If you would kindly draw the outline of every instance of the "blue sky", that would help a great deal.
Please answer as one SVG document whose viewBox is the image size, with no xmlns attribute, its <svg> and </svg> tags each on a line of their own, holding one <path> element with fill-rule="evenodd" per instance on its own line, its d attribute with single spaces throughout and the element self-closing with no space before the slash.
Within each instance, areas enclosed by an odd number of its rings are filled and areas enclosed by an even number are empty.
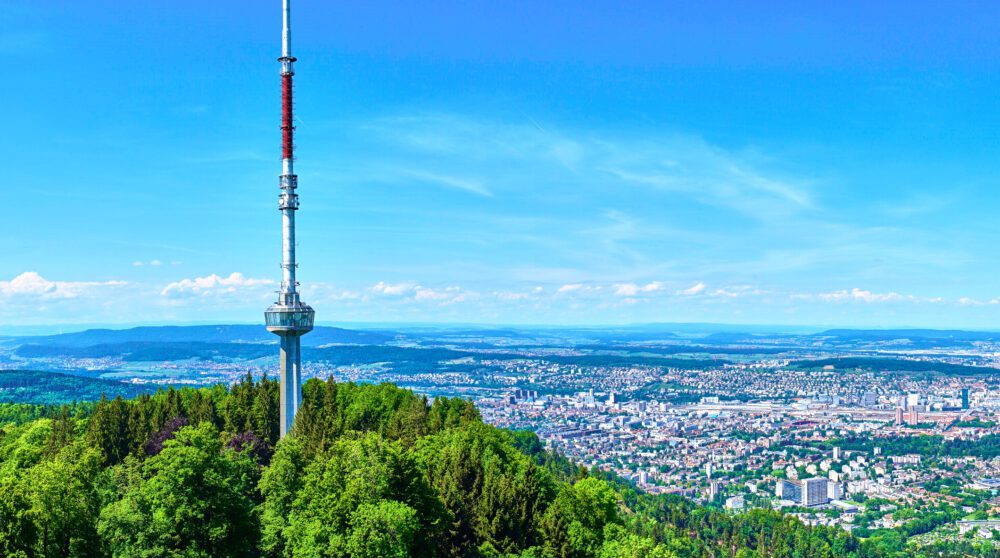
<svg viewBox="0 0 1000 558">
<path fill-rule="evenodd" d="M 389 321 L 570 324 L 696 322 L 1000 328 L 999 182 L 1000 168 L 1000 4 L 988 2 L 533 2 L 336 2 L 296 0 L 293 16 L 297 75 L 300 271 L 305 296 L 325 322 Z M 279 216 L 277 210 L 279 0 L 143 3 L 0 0 L 0 53 L 9 63 L 1 78 L 5 188 L 0 189 L 0 324 L 258 322 L 279 277 Z"/>
</svg>

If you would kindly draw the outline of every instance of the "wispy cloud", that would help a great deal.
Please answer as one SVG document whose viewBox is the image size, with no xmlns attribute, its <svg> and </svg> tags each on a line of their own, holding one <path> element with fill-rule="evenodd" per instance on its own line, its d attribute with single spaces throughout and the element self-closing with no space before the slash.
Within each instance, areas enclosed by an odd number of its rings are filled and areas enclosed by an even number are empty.
<svg viewBox="0 0 1000 558">
<path fill-rule="evenodd" d="M 436 288 L 426 287 L 418 283 L 411 282 L 395 283 L 379 282 L 366 290 L 376 296 L 415 302 L 432 302 L 444 304 L 450 304 L 463 302 L 479 297 L 478 293 L 456 286 L 448 286 Z"/>
<path fill-rule="evenodd" d="M 560 286 L 555 290 L 555 295 L 558 296 L 573 294 L 584 294 L 593 293 L 605 290 L 605 286 L 594 284 L 572 283 L 568 283 Z"/>
<path fill-rule="evenodd" d="M 677 294 L 687 296 L 692 296 L 701 293 L 706 289 L 706 285 L 702 282 L 698 282 L 693 285 L 687 288 L 677 291 Z"/>
<path fill-rule="evenodd" d="M 780 181 L 740 167 L 725 159 L 725 155 L 706 150 L 692 152 L 688 168 L 679 169 L 676 163 L 662 163 L 658 165 L 653 161 L 635 160 L 636 155 L 632 155 L 633 160 L 600 168 L 605 172 L 627 184 L 650 187 L 689 197 L 703 204 L 730 209 L 754 218 L 764 220 L 813 208 L 813 201 L 803 186 Z"/>
<path fill-rule="evenodd" d="M 493 193 L 484 185 L 479 181 L 423 171 L 413 170 L 402 171 L 402 174 L 420 182 L 429 183 L 445 187 L 459 190 L 486 197 L 493 197 Z"/>
<path fill-rule="evenodd" d="M 139 260 L 133 262 L 132 265 L 134 267 L 142 267 L 147 265 L 153 267 L 159 267 L 163 265 L 162 261 L 157 259 L 153 259 L 152 261 L 146 262 Z M 179 265 L 180 262 L 174 262 L 173 265 Z"/>
<path fill-rule="evenodd" d="M 751 150 L 737 152 L 714 146 L 696 136 L 668 133 L 636 138 L 611 132 L 575 131 L 540 125 L 530 118 L 520 122 L 471 118 L 455 114 L 425 113 L 382 117 L 359 124 L 359 132 L 380 144 L 380 160 L 370 165 L 360 164 L 361 174 L 384 181 L 390 177 L 394 163 L 401 168 L 426 168 L 427 164 L 445 170 L 400 172 L 397 180 L 418 178 L 426 182 L 490 197 L 500 190 L 520 192 L 527 184 L 544 184 L 547 193 L 553 196 L 613 189 L 642 187 L 682 196 L 702 204 L 729 209 L 760 219 L 816 208 L 809 180 L 764 171 L 758 163 L 764 159 Z M 467 175 L 490 176 L 491 188 Z"/>
<path fill-rule="evenodd" d="M 633 283 L 622 283 L 614 285 L 614 295 L 619 296 L 634 297 L 638 295 L 660 291 L 663 287 L 663 283 L 655 281 L 644 285 L 640 285 Z"/>
<path fill-rule="evenodd" d="M 835 303 L 846 303 L 850 302 L 861 303 L 921 302 L 932 303 L 939 303 L 947 301 L 944 297 L 925 297 L 908 294 L 902 294 L 895 292 L 879 292 L 858 288 L 853 288 L 817 293 L 797 293 L 790 296 L 793 300 L 816 301 Z M 957 302 L 961 304 L 961 299 Z"/>
</svg>

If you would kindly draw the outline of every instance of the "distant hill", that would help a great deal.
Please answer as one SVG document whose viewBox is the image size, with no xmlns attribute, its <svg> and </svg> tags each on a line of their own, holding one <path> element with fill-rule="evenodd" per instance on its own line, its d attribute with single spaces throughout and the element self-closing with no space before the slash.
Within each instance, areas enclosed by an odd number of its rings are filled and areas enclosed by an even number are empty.
<svg viewBox="0 0 1000 558">
<path fill-rule="evenodd" d="M 0 370 L 0 403 L 57 404 L 97 400 L 105 393 L 110 399 L 119 396 L 131 398 L 157 390 L 155 386 L 145 386 L 109 380 L 82 377 L 52 372 L 15 370 Z"/>
<path fill-rule="evenodd" d="M 244 343 L 147 342 L 101 344 L 90 346 L 77 346 L 24 344 L 14 351 L 21 358 L 96 358 L 119 357 L 128 362 L 176 361 L 196 358 L 204 360 L 225 359 L 249 359 L 277 357 L 272 345 Z M 439 348 L 419 348 L 384 345 L 337 345 L 312 349 L 303 355 L 304 360 L 325 362 L 335 365 L 356 365 L 389 362 L 393 363 L 396 370 L 414 369 L 421 370 L 444 361 L 466 358 L 498 360 L 514 360 L 526 358 L 525 354 L 517 352 L 495 352 L 485 353 Z M 729 361 L 718 358 L 710 359 L 676 358 L 652 356 L 590 354 L 592 355 L 550 355 L 542 357 L 545 361 L 567 365 L 586 366 L 647 365 L 692 369 L 723 365 Z"/>
<path fill-rule="evenodd" d="M 1000 340 L 1000 333 L 958 330 L 907 329 L 871 330 L 833 329 L 816 334 L 815 337 L 837 337 L 845 340 L 868 341 L 883 341 L 899 339 L 924 340 L 945 340 L 971 342 L 976 341 L 993 341 Z"/>
<path fill-rule="evenodd" d="M 97 358 L 122 357 L 125 361 L 136 362 L 145 362 L 183 360 L 195 358 L 204 360 L 223 359 L 253 359 L 277 355 L 274 345 L 261 343 L 227 343 L 131 341 L 119 343 L 104 343 L 87 346 L 24 344 L 15 349 L 15 354 L 24 358 Z"/>
<path fill-rule="evenodd" d="M 917 361 L 905 359 L 873 357 L 841 357 L 813 360 L 804 360 L 796 362 L 791 366 L 798 368 L 811 369 L 832 366 L 837 370 L 858 369 L 881 371 L 925 373 L 934 373 L 950 375 L 992 375 L 998 373 L 997 368 L 971 366 L 930 361 Z"/>
<path fill-rule="evenodd" d="M 178 343 L 182 342 L 227 343 L 277 343 L 277 337 L 266 330 L 263 325 L 207 325 L 205 326 L 149 326 L 118 330 L 110 329 L 93 329 L 80 332 L 42 336 L 21 337 L 15 339 L 19 344 L 52 345 L 64 347 L 83 347 L 127 343 Z M 305 346 L 314 346 L 328 344 L 379 344 L 393 339 L 393 334 L 349 330 L 335 327 L 317 326 L 312 332 L 302 338 Z"/>
</svg>

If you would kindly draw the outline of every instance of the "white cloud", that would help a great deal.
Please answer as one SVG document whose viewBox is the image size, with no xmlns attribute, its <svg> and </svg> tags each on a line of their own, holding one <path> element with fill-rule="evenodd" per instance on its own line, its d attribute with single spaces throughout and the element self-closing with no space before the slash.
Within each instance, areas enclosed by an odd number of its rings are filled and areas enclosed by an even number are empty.
<svg viewBox="0 0 1000 558">
<path fill-rule="evenodd" d="M 0 296 L 7 297 L 26 296 L 33 296 L 48 299 L 69 299 L 92 293 L 100 289 L 118 287 L 126 285 L 124 281 L 84 282 L 51 281 L 44 278 L 36 272 L 25 272 L 9 281 L 0 281 Z"/>
<path fill-rule="evenodd" d="M 697 282 L 697 283 L 688 288 L 684 289 L 678 291 L 677 294 L 685 296 L 691 296 L 696 295 L 702 292 L 706 289 L 706 285 L 702 282 Z"/>
<path fill-rule="evenodd" d="M 223 277 L 215 274 L 191 279 L 183 279 L 169 284 L 161 290 L 161 296 L 168 297 L 179 297 L 195 295 L 206 295 L 223 293 L 229 294 L 276 284 L 273 280 L 263 279 L 245 278 L 242 273 L 234 272 L 227 277 Z"/>
<path fill-rule="evenodd" d="M 521 301 L 529 299 L 532 295 L 530 293 L 518 292 L 503 291 L 493 292 L 493 296 L 502 301 L 512 302 L 517 301 Z"/>
<path fill-rule="evenodd" d="M 531 300 L 537 300 L 545 291 L 544 287 L 540 286 L 536 286 L 526 291 L 495 291 L 492 293 L 493 297 L 501 301 L 507 302 L 511 302 Z"/>
<path fill-rule="evenodd" d="M 142 267 L 148 265 L 154 267 L 158 267 L 163 265 L 162 261 L 158 259 L 154 259 L 148 262 L 139 261 L 139 260 L 133 262 L 132 265 L 134 267 Z M 173 262 L 174 266 L 181 262 Z"/>
<path fill-rule="evenodd" d="M 407 282 L 392 284 L 380 281 L 367 290 L 377 296 L 400 299 L 417 302 L 436 302 L 448 304 L 462 302 L 476 297 L 477 294 L 457 286 L 450 286 L 438 289 L 426 287 L 414 282 Z"/>
<path fill-rule="evenodd" d="M 834 303 L 851 302 L 873 303 L 906 301 L 913 302 L 940 302 L 944 299 L 936 298 L 922 298 L 911 295 L 905 295 L 895 292 L 879 293 L 858 288 L 854 288 L 849 290 L 845 289 L 815 294 L 794 294 L 790 296 L 794 300 L 815 300 Z"/>
<path fill-rule="evenodd" d="M 723 288 L 719 288 L 711 292 L 712 296 L 726 298 L 738 298 L 742 293 L 736 290 L 728 290 Z"/>
<path fill-rule="evenodd" d="M 414 299 L 418 301 L 439 301 L 451 299 L 461 296 L 461 290 L 457 287 L 450 287 L 440 290 L 420 287 L 415 292 Z"/>
<path fill-rule="evenodd" d="M 664 285 L 660 282 L 652 282 L 645 285 L 640 285 L 633 283 L 621 283 L 614 285 L 614 294 L 617 296 L 634 297 L 642 293 L 649 293 L 661 290 Z"/>
<path fill-rule="evenodd" d="M 748 285 L 738 285 L 715 289 L 708 295 L 713 297 L 734 299 L 749 296 L 771 295 L 770 291 L 764 290 Z"/>
<path fill-rule="evenodd" d="M 818 297 L 822 300 L 830 302 L 852 301 L 869 302 L 887 302 L 903 300 L 907 298 L 895 292 L 881 293 L 877 293 L 867 290 L 854 288 L 849 291 L 843 290 L 825 293 L 821 293 Z"/>
<path fill-rule="evenodd" d="M 420 286 L 414 283 L 406 283 L 390 284 L 380 281 L 376 285 L 372 286 L 370 290 L 375 293 L 380 295 L 395 296 L 404 296 L 412 293 Z"/>
</svg>

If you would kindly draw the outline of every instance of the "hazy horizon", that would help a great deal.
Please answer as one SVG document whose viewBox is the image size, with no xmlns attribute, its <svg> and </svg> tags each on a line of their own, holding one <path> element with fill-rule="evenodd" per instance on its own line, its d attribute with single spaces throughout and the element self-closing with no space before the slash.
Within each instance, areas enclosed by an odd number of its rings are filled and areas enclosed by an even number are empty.
<svg viewBox="0 0 1000 558">
<path fill-rule="evenodd" d="M 860 327 L 838 324 L 820 325 L 676 322 L 584 324 L 423 322 L 317 322 L 316 327 L 331 327 L 352 330 L 397 330 L 402 332 L 422 329 L 431 330 L 462 329 L 473 330 L 502 329 L 525 330 L 591 330 L 596 331 L 619 329 L 700 333 L 759 333 L 804 335 L 824 332 L 828 330 L 889 331 L 925 330 L 930 331 L 964 331 L 980 333 L 991 333 L 1000 332 L 1000 328 L 932 328 L 904 325 L 880 327 Z M 15 337 L 47 336 L 81 332 L 91 330 L 124 330 L 149 327 L 248 326 L 265 326 L 252 322 L 149 322 L 145 323 L 79 323 L 36 325 L 22 328 L 0 325 L 0 336 Z"/>
</svg>

